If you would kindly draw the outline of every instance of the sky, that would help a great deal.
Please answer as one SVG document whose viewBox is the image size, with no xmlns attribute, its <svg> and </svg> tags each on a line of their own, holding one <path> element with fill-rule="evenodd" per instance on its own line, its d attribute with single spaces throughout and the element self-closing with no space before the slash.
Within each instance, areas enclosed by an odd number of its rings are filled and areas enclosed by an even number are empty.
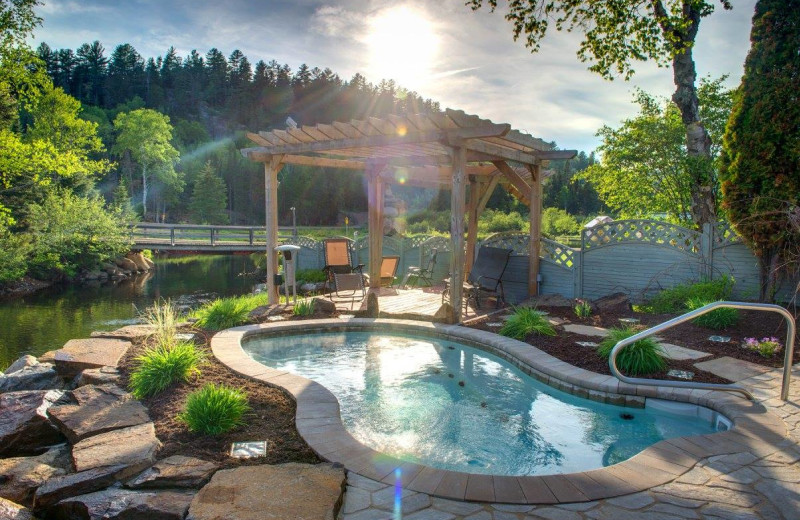
<svg viewBox="0 0 800 520">
<path fill-rule="evenodd" d="M 126 0 L 46 0 L 36 11 L 44 20 L 31 43 L 34 47 L 43 41 L 53 48 L 76 48 L 82 43 L 100 40 L 109 55 L 117 44 L 131 43 L 144 58 L 161 55 L 172 45 L 182 57 L 195 48 L 203 55 L 214 46 L 227 55 L 237 48 L 252 62 L 276 60 L 296 70 L 301 63 L 331 69 L 345 79 L 360 71 L 372 84 L 391 77 L 400 85 L 440 102 L 442 108 L 460 109 L 556 143 L 560 148 L 591 151 L 601 143 L 595 134 L 602 125 L 614 126 L 637 112 L 631 100 L 635 86 L 665 98 L 673 93 L 672 70 L 648 63 L 637 65 L 633 79 L 608 81 L 591 72 L 575 56 L 582 34 L 549 32 L 538 53 L 532 55 L 521 41 L 513 42 L 511 25 L 500 12 L 491 13 L 486 7 L 474 13 L 462 0 L 278 0 Z M 734 10 L 725 12 L 716 1 L 716 12 L 702 21 L 694 53 L 699 77 L 729 75 L 728 86 L 738 86 L 749 47 L 749 32 L 755 0 L 734 1 Z"/>
</svg>

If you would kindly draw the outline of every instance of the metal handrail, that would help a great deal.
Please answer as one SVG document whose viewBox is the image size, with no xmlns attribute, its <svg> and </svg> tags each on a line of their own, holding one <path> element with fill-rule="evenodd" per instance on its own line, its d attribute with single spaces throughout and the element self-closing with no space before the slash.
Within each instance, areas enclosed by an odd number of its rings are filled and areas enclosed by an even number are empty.
<svg viewBox="0 0 800 520">
<path fill-rule="evenodd" d="M 616 364 L 616 359 L 621 350 L 635 342 L 678 325 L 719 308 L 731 308 L 749 310 L 760 310 L 778 313 L 785 317 L 787 324 L 787 338 L 785 346 L 785 350 L 781 397 L 782 401 L 787 401 L 791 374 L 796 326 L 794 316 L 786 309 L 778 305 L 758 303 L 721 301 L 711 303 L 619 341 L 612 349 L 609 358 L 609 367 L 612 374 L 622 382 L 637 385 L 716 390 L 739 393 L 751 400 L 755 400 L 750 392 L 736 384 L 718 384 L 661 380 L 627 377 L 620 373 Z"/>
</svg>

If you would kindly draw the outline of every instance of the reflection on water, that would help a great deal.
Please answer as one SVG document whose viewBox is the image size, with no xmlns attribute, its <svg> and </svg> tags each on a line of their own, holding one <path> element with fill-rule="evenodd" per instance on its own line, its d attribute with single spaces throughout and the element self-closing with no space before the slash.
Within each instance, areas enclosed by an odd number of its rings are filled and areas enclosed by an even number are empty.
<svg viewBox="0 0 800 520">
<path fill-rule="evenodd" d="M 22 298 L 0 302 L 0 370 L 22 354 L 29 353 L 36 355 L 61 347 L 68 339 L 86 337 L 94 330 L 111 330 L 137 321 L 137 309 L 142 310 L 156 300 L 170 298 L 179 305 L 193 306 L 215 297 L 251 292 L 255 279 L 239 276 L 243 272 L 252 271 L 254 266 L 247 255 L 197 255 L 155 259 L 156 266 L 154 270 L 115 285 L 109 284 L 96 287 L 61 286 L 46 289 Z"/>
</svg>

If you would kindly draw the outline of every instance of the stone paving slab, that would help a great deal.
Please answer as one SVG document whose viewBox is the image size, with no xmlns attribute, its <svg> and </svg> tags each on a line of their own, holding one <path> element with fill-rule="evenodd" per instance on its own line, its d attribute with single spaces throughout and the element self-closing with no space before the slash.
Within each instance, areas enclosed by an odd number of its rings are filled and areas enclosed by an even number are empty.
<svg viewBox="0 0 800 520">
<path fill-rule="evenodd" d="M 708 361 L 696 363 L 693 365 L 701 370 L 738 382 L 748 378 L 760 375 L 772 370 L 768 367 L 726 356 Z"/>
<path fill-rule="evenodd" d="M 700 359 L 711 356 L 711 354 L 706 352 L 691 349 L 673 344 L 665 343 L 658 343 L 664 352 L 664 357 L 674 360 L 691 360 Z"/>
<path fill-rule="evenodd" d="M 74 339 L 69 341 L 60 349 L 55 352 L 54 359 L 56 368 L 59 373 L 67 377 L 73 377 L 79 374 L 84 369 L 100 368 L 106 366 L 117 367 L 120 360 L 131 346 L 131 342 L 123 339 L 101 338 L 88 338 L 84 339 Z"/>
<path fill-rule="evenodd" d="M 593 326 L 577 324 L 568 324 L 563 326 L 563 329 L 568 332 L 582 335 L 586 336 L 599 337 L 604 337 L 608 335 L 608 329 Z"/>
</svg>

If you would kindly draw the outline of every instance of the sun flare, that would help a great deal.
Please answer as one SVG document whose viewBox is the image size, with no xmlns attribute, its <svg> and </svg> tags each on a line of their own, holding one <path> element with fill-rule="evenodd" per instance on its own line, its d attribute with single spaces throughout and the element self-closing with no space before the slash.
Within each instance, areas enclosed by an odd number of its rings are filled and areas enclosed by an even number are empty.
<svg viewBox="0 0 800 520">
<path fill-rule="evenodd" d="M 421 12 L 405 6 L 386 9 L 372 19 L 369 24 L 370 29 L 366 40 L 370 50 L 369 69 L 371 80 L 394 79 L 400 86 L 413 90 L 419 90 L 425 86 L 430 77 L 438 49 L 439 40 L 435 32 L 433 23 Z"/>
</svg>

